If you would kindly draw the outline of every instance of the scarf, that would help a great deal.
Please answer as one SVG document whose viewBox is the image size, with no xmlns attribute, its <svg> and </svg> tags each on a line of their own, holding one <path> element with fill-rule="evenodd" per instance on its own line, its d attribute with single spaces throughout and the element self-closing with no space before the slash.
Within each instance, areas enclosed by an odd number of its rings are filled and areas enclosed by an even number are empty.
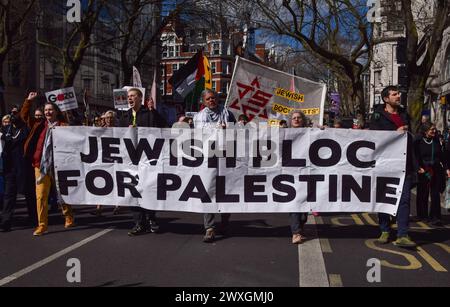
<svg viewBox="0 0 450 307">
<path fill-rule="evenodd" d="M 201 111 L 194 117 L 194 124 L 195 128 L 214 127 L 220 126 L 229 122 L 233 122 L 234 121 L 227 109 L 222 106 L 218 106 L 216 109 L 212 110 L 206 107 Z"/>
<path fill-rule="evenodd" d="M 45 176 L 46 175 L 51 175 L 53 167 L 53 161 L 52 138 L 52 129 L 59 124 L 58 123 L 58 122 L 53 123 L 53 124 L 49 122 L 48 124 L 48 128 L 46 132 L 43 149 L 40 165 L 40 174 L 41 174 L 39 178 L 37 178 L 37 184 L 40 184 Z"/>
</svg>

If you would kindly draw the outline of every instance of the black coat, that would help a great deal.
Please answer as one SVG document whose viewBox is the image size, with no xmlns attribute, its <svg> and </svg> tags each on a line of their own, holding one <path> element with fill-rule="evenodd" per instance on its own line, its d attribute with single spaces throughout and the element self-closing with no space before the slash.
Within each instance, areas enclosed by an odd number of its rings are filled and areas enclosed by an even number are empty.
<svg viewBox="0 0 450 307">
<path fill-rule="evenodd" d="M 385 111 L 385 105 L 381 105 L 373 112 L 370 122 L 370 130 L 374 130 L 395 131 L 398 129 L 395 123 L 393 122 L 389 113 Z M 417 179 L 418 163 L 414 153 L 413 144 L 413 137 L 411 133 L 408 133 L 407 150 L 406 175 L 411 177 L 413 181 L 413 186 L 417 183 Z M 400 110 L 399 113 L 400 117 L 405 125 L 406 125 L 410 128 L 410 118 L 407 112 Z"/>
<path fill-rule="evenodd" d="M 136 115 L 136 127 L 150 127 L 163 128 L 168 127 L 167 123 L 163 117 L 155 110 L 150 111 L 147 107 L 141 106 Z M 127 127 L 133 124 L 132 108 L 130 108 L 124 115 L 120 122 L 120 126 Z"/>
</svg>

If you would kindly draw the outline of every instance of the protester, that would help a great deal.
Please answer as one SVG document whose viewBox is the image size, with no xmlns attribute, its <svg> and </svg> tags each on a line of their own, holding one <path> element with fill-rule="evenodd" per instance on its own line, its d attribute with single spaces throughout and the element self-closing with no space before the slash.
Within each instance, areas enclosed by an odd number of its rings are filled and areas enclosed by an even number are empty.
<svg viewBox="0 0 450 307">
<path fill-rule="evenodd" d="M 306 238 L 303 234 L 304 226 L 307 221 L 308 215 L 307 213 L 289 213 L 290 221 L 290 225 L 292 236 L 292 244 L 300 244 L 304 242 Z M 300 111 L 295 111 L 291 114 L 290 125 L 291 128 L 302 128 L 306 127 L 307 119 L 304 113 Z"/>
<path fill-rule="evenodd" d="M 431 224 L 435 226 L 442 226 L 441 218 L 440 195 L 445 189 L 446 180 L 450 175 L 450 171 L 448 168 L 443 149 L 439 141 L 436 136 L 436 126 L 429 122 L 422 123 L 420 132 L 421 138 L 417 138 L 414 143 L 415 156 L 418 161 L 419 166 L 416 204 L 417 208 L 417 218 L 424 220 L 430 218 Z M 428 215 L 428 198 L 431 197 L 430 213 Z"/>
<path fill-rule="evenodd" d="M 54 184 L 52 146 L 51 129 L 57 126 L 63 126 L 67 125 L 63 116 L 57 105 L 53 103 L 46 103 L 44 107 L 45 120 L 37 120 L 29 114 L 33 103 L 37 96 L 37 92 L 30 92 L 22 107 L 20 115 L 22 120 L 26 123 L 30 131 L 24 146 L 24 154 L 26 158 L 31 160 L 35 171 L 36 185 L 36 197 L 38 221 L 38 226 L 32 235 L 36 236 L 40 236 L 46 233 L 48 229 L 48 198 L 51 186 Z M 65 228 L 74 227 L 74 219 L 71 206 L 66 204 L 62 204 L 62 208 L 65 219 Z"/>
<path fill-rule="evenodd" d="M 409 115 L 400 108 L 401 101 L 400 96 L 400 92 L 396 86 L 389 86 L 384 88 L 381 94 L 384 104 L 379 106 L 373 114 L 370 123 L 370 130 L 393 130 L 402 133 L 407 133 L 409 128 Z M 406 174 L 400 200 L 397 211 L 397 223 L 398 227 L 397 234 L 397 239 L 393 244 L 402 247 L 415 247 L 416 243 L 410 239 L 408 235 L 410 208 L 411 190 L 418 168 L 414 158 L 414 151 L 412 145 L 412 138 L 408 134 L 408 142 L 406 164 Z M 384 244 L 388 243 L 390 238 L 391 222 L 391 216 L 384 213 L 378 213 L 379 222 L 382 233 L 377 242 Z"/>
<path fill-rule="evenodd" d="M 202 103 L 205 105 L 204 109 L 197 113 L 194 117 L 194 128 L 212 128 L 225 129 L 229 123 L 236 123 L 234 115 L 225 108 L 219 105 L 216 99 L 216 94 L 213 90 L 205 89 L 201 95 Z M 216 234 L 215 215 L 211 213 L 206 213 L 204 216 L 204 227 L 206 232 L 203 238 L 203 242 L 207 243 L 214 242 Z M 221 214 L 221 231 L 224 235 L 228 229 L 230 214 Z"/>
<path fill-rule="evenodd" d="M 280 120 L 279 125 L 280 128 L 288 128 L 288 125 L 286 120 Z"/>
<path fill-rule="evenodd" d="M 12 226 L 13 216 L 16 205 L 17 194 L 19 193 L 25 196 L 30 222 L 34 225 L 36 221 L 36 204 L 33 186 L 27 184 L 28 178 L 31 168 L 24 159 L 23 150 L 24 143 L 28 134 L 28 130 L 24 123 L 18 118 L 14 116 L 9 116 L 10 120 L 9 124 L 1 127 L 3 147 L 2 154 L 4 181 L 4 197 L 3 202 L 4 206 L 2 212 L 1 227 L 4 232 L 10 231 Z"/>
<path fill-rule="evenodd" d="M 128 90 L 128 100 L 130 108 L 125 114 L 121 124 L 122 126 L 133 127 L 157 127 L 162 128 L 165 127 L 161 124 L 165 122 L 161 117 L 158 112 L 154 109 L 151 110 L 142 104 L 143 98 L 142 92 L 136 88 L 132 88 Z M 135 225 L 128 233 L 129 236 L 135 236 L 150 232 L 155 233 L 159 231 L 159 226 L 156 219 L 156 211 L 145 209 L 141 207 L 133 208 L 133 217 Z"/>
<path fill-rule="evenodd" d="M 245 126 L 249 121 L 248 117 L 244 114 L 240 114 L 242 115 L 239 115 L 238 120 L 238 124 L 243 125 L 241 126 Z"/>
<path fill-rule="evenodd" d="M 34 116 L 36 120 L 42 120 L 44 117 L 42 108 L 37 108 L 34 113 Z"/>
</svg>

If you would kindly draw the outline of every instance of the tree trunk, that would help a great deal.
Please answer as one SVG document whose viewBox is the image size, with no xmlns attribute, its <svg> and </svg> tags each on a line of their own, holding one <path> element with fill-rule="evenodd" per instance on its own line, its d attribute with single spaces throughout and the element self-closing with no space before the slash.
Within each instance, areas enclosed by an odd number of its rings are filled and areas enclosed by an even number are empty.
<svg viewBox="0 0 450 307">
<path fill-rule="evenodd" d="M 417 134 L 419 126 L 424 102 L 424 94 L 425 90 L 426 80 L 423 76 L 414 75 L 410 77 L 410 83 L 408 89 L 407 98 L 408 112 L 411 118 L 411 131 Z"/>
<path fill-rule="evenodd" d="M 3 78 L 3 61 L 4 60 L 0 59 L 0 114 L 1 116 L 5 115 L 7 111 L 6 107 L 6 103 L 4 97 L 5 88 L 5 84 Z"/>
</svg>

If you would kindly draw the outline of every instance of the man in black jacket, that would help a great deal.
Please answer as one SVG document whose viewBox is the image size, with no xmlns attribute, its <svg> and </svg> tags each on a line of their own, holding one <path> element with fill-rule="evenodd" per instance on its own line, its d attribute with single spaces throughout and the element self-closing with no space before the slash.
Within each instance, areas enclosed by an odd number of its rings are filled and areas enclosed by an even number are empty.
<svg viewBox="0 0 450 307">
<path fill-rule="evenodd" d="M 128 90 L 128 102 L 131 108 L 126 112 L 121 126 L 136 127 L 157 127 L 161 128 L 165 127 L 165 121 L 155 109 L 150 110 L 142 104 L 143 98 L 142 92 L 136 88 L 132 88 Z M 139 208 L 133 208 L 133 217 L 135 224 L 134 228 L 127 234 L 130 236 L 140 235 L 150 231 L 154 233 L 159 231 L 159 226 L 156 220 L 156 213 L 154 210 L 150 210 L 138 207 Z"/>
<path fill-rule="evenodd" d="M 402 133 L 407 133 L 410 126 L 410 119 L 408 114 L 401 109 L 400 101 L 400 93 L 397 87 L 393 86 L 389 86 L 384 88 L 381 95 L 385 105 L 379 106 L 372 115 L 370 126 L 370 130 L 393 130 Z M 406 170 L 406 174 L 401 196 L 397 211 L 397 225 L 398 223 L 397 240 L 392 244 L 402 247 L 415 247 L 416 245 L 408 236 L 411 190 L 414 180 L 417 176 L 417 166 L 413 157 L 412 140 L 411 135 L 408 135 Z M 391 218 L 389 214 L 379 213 L 378 217 L 380 226 L 382 233 L 378 240 L 379 243 L 385 244 L 389 242 Z"/>
</svg>

